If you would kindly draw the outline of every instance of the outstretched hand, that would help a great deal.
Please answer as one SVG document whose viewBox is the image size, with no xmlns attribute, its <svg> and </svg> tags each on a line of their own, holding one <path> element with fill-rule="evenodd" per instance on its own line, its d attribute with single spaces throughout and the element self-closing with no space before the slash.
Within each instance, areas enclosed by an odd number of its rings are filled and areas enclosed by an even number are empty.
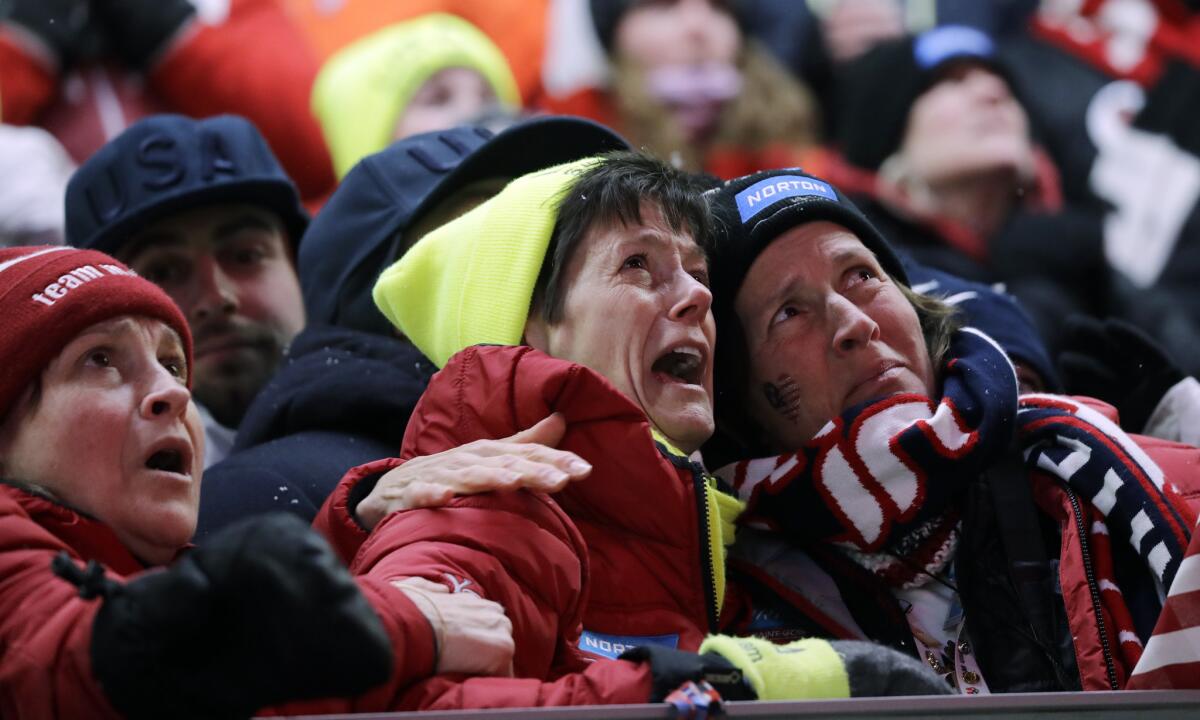
<svg viewBox="0 0 1200 720">
<path fill-rule="evenodd" d="M 412 459 L 384 474 L 373 489 L 357 506 L 354 513 L 365 528 L 371 529 L 389 513 L 415 508 L 443 506 L 459 495 L 470 495 L 492 491 L 511 491 L 523 488 L 541 492 L 552 493 L 562 489 L 568 482 L 585 478 L 591 471 L 591 465 L 574 453 L 555 449 L 566 431 L 566 421 L 555 412 L 529 428 L 500 440 L 479 440 L 436 454 Z"/>
</svg>

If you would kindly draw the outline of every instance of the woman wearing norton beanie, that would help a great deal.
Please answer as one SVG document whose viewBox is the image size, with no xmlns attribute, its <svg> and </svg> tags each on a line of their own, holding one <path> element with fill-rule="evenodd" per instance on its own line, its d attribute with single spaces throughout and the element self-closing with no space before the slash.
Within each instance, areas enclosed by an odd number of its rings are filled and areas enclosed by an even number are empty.
<svg viewBox="0 0 1200 720">
<path fill-rule="evenodd" d="M 726 573 L 726 546 L 732 543 L 739 504 L 695 463 L 693 454 L 712 432 L 713 323 L 705 246 L 710 231 L 708 210 L 692 177 L 641 153 L 618 152 L 537 171 L 515 179 L 488 201 L 426 235 L 379 277 L 373 295 L 382 313 L 440 368 L 412 415 L 399 456 L 352 469 L 317 517 L 355 572 L 400 564 L 409 573 L 453 584 L 503 604 L 513 624 L 515 678 L 435 678 L 412 686 L 403 709 L 632 703 L 670 699 L 683 681 L 709 680 L 726 699 L 784 699 L 937 692 L 945 687 L 915 660 L 870 644 L 802 640 L 784 649 L 760 639 L 714 635 L 719 629 L 743 635 L 739 620 L 755 610 Z M 539 424 L 550 414 L 566 425 L 558 448 L 585 460 L 587 473 L 552 496 L 523 490 L 454 499 L 444 507 L 393 512 L 394 471 L 454 447 L 471 448 Z M 456 492 L 490 484 L 465 472 Z"/>
<path fill-rule="evenodd" d="M 428 587 L 394 586 L 387 578 L 367 576 L 352 580 L 325 543 L 301 521 L 284 515 L 230 527 L 203 548 L 183 553 L 196 525 L 203 452 L 203 430 L 190 394 L 191 336 L 182 313 L 159 288 L 102 252 L 64 247 L 15 247 L 0 252 L 0 492 L 0 717 L 16 718 L 249 716 L 270 703 L 365 694 L 351 701 L 306 702 L 297 709 L 316 712 L 387 708 L 396 689 L 435 670 L 435 633 L 417 603 L 427 606 Z M 490 602 L 462 596 L 504 632 L 504 617 Z M 165 572 L 145 570 L 170 563 Z"/>
</svg>

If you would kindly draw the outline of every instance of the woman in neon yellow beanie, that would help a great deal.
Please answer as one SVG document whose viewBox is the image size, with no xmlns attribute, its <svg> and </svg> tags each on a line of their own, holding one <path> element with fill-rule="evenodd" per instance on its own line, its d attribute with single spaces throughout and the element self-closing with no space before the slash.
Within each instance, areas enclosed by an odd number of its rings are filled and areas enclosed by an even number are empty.
<svg viewBox="0 0 1200 720">
<path fill-rule="evenodd" d="M 753 603 L 743 589 L 725 581 L 725 547 L 733 542 L 739 503 L 689 458 L 712 432 L 712 361 L 715 335 L 705 251 L 710 216 L 693 178 L 643 154 L 619 153 L 563 165 L 518 178 L 477 208 L 425 236 L 379 278 L 373 295 L 382 312 L 441 368 L 413 413 L 399 457 L 352 469 L 325 505 L 317 523 L 338 530 L 339 551 L 365 569 L 400 557 L 419 573 L 500 600 L 513 624 L 515 681 L 436 682 L 412 692 L 402 709 L 640 702 L 663 699 L 685 681 L 710 679 L 726 699 L 840 697 L 862 692 L 865 677 L 910 678 L 908 693 L 935 691 L 940 683 L 915 660 L 873 645 L 806 640 L 777 653 L 764 641 L 709 634 L 720 628 L 742 632 L 737 622 Z M 553 412 L 567 426 L 557 447 L 590 462 L 590 472 L 554 496 L 525 492 L 492 493 L 457 499 L 438 509 L 388 513 L 389 471 L 455 447 L 467 449 L 536 425 Z M 847 668 L 865 666 L 872 670 L 859 678 Z"/>
<path fill-rule="evenodd" d="M 386 27 L 351 44 L 329 58 L 318 75 L 313 87 L 312 108 L 321 124 L 339 180 L 364 156 L 384 149 L 393 139 L 458 125 L 496 105 L 514 109 L 520 105 L 519 89 L 503 54 L 486 35 L 470 23 L 454 15 L 434 13 Z"/>
</svg>

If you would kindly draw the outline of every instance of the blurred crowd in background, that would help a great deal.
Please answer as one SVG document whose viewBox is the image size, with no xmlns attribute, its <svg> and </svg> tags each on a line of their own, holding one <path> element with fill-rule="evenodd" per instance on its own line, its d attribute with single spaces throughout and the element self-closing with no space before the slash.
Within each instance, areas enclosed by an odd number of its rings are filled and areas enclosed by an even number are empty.
<svg viewBox="0 0 1200 720">
<path fill-rule="evenodd" d="M 62 240 L 62 193 L 72 169 L 137 118 L 164 110 L 199 117 L 220 113 L 242 114 L 258 127 L 314 211 L 356 161 L 399 137 L 471 120 L 498 129 L 529 113 L 550 112 L 591 117 L 678 166 L 730 178 L 764 168 L 800 165 L 853 191 L 875 221 L 923 262 L 984 283 L 1000 283 L 1023 302 L 1054 351 L 1066 317 L 1075 312 L 1125 318 L 1150 333 L 1193 372 L 1200 368 L 1200 302 L 1192 291 L 1200 263 L 1196 248 L 1200 137 L 1191 122 L 1199 93 L 1196 13 L 1188 0 L 912 0 L 766 0 L 653 2 L 562 0 L 475 3 L 468 0 L 168 0 L 9 0 L 0 6 L 0 184 L 0 238 L 6 244 Z M 995 44 L 984 72 L 938 70 L 935 78 L 898 47 L 906 36 L 943 24 L 978 28 Z"/>
</svg>

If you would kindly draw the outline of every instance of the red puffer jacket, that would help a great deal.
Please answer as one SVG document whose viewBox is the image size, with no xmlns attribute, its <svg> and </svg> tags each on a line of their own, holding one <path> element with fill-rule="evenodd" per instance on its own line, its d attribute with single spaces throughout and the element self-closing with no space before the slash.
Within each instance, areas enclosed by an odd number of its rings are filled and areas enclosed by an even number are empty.
<svg viewBox="0 0 1200 720">
<path fill-rule="evenodd" d="M 65 550 L 76 562 L 94 560 L 105 566 L 111 579 L 126 581 L 147 568 L 125 548 L 109 527 L 48 499 L 8 484 L 0 484 L 0 716 L 8 720 L 66 718 L 119 718 L 92 674 L 90 652 L 92 624 L 101 602 L 80 599 L 74 586 L 56 576 L 51 569 L 51 558 Z M 396 650 L 396 666 L 390 681 L 355 700 L 326 700 L 297 703 L 273 710 L 288 715 L 382 710 L 395 705 L 399 692 L 414 680 L 433 673 L 433 638 L 428 621 L 404 594 L 384 580 L 370 575 L 358 578 L 359 587 L 378 613 Z"/>
<path fill-rule="evenodd" d="M 582 651 L 613 657 L 632 644 L 659 643 L 693 651 L 715 624 L 724 590 L 723 551 L 706 482 L 698 467 L 659 448 L 643 412 L 601 376 L 582 366 L 553 358 L 527 347 L 475 346 L 456 354 L 433 380 L 411 417 L 400 458 L 365 465 L 350 472 L 326 503 L 314 524 L 325 531 L 354 570 L 390 577 L 420 576 L 503 603 L 514 626 L 516 676 L 535 680 L 475 679 L 460 684 L 440 677 L 415 689 L 405 708 L 520 706 L 646 701 L 650 691 L 646 671 L 629 663 L 594 662 L 583 675 L 575 674 L 589 659 Z M 577 453 L 593 465 L 592 475 L 553 496 L 493 493 L 457 499 L 446 508 L 392 513 L 368 536 L 352 517 L 351 508 L 366 493 L 358 484 L 414 457 L 437 453 L 481 438 L 500 439 L 532 425 L 552 412 L 564 414 L 568 429 L 558 448 Z"/>
</svg>

